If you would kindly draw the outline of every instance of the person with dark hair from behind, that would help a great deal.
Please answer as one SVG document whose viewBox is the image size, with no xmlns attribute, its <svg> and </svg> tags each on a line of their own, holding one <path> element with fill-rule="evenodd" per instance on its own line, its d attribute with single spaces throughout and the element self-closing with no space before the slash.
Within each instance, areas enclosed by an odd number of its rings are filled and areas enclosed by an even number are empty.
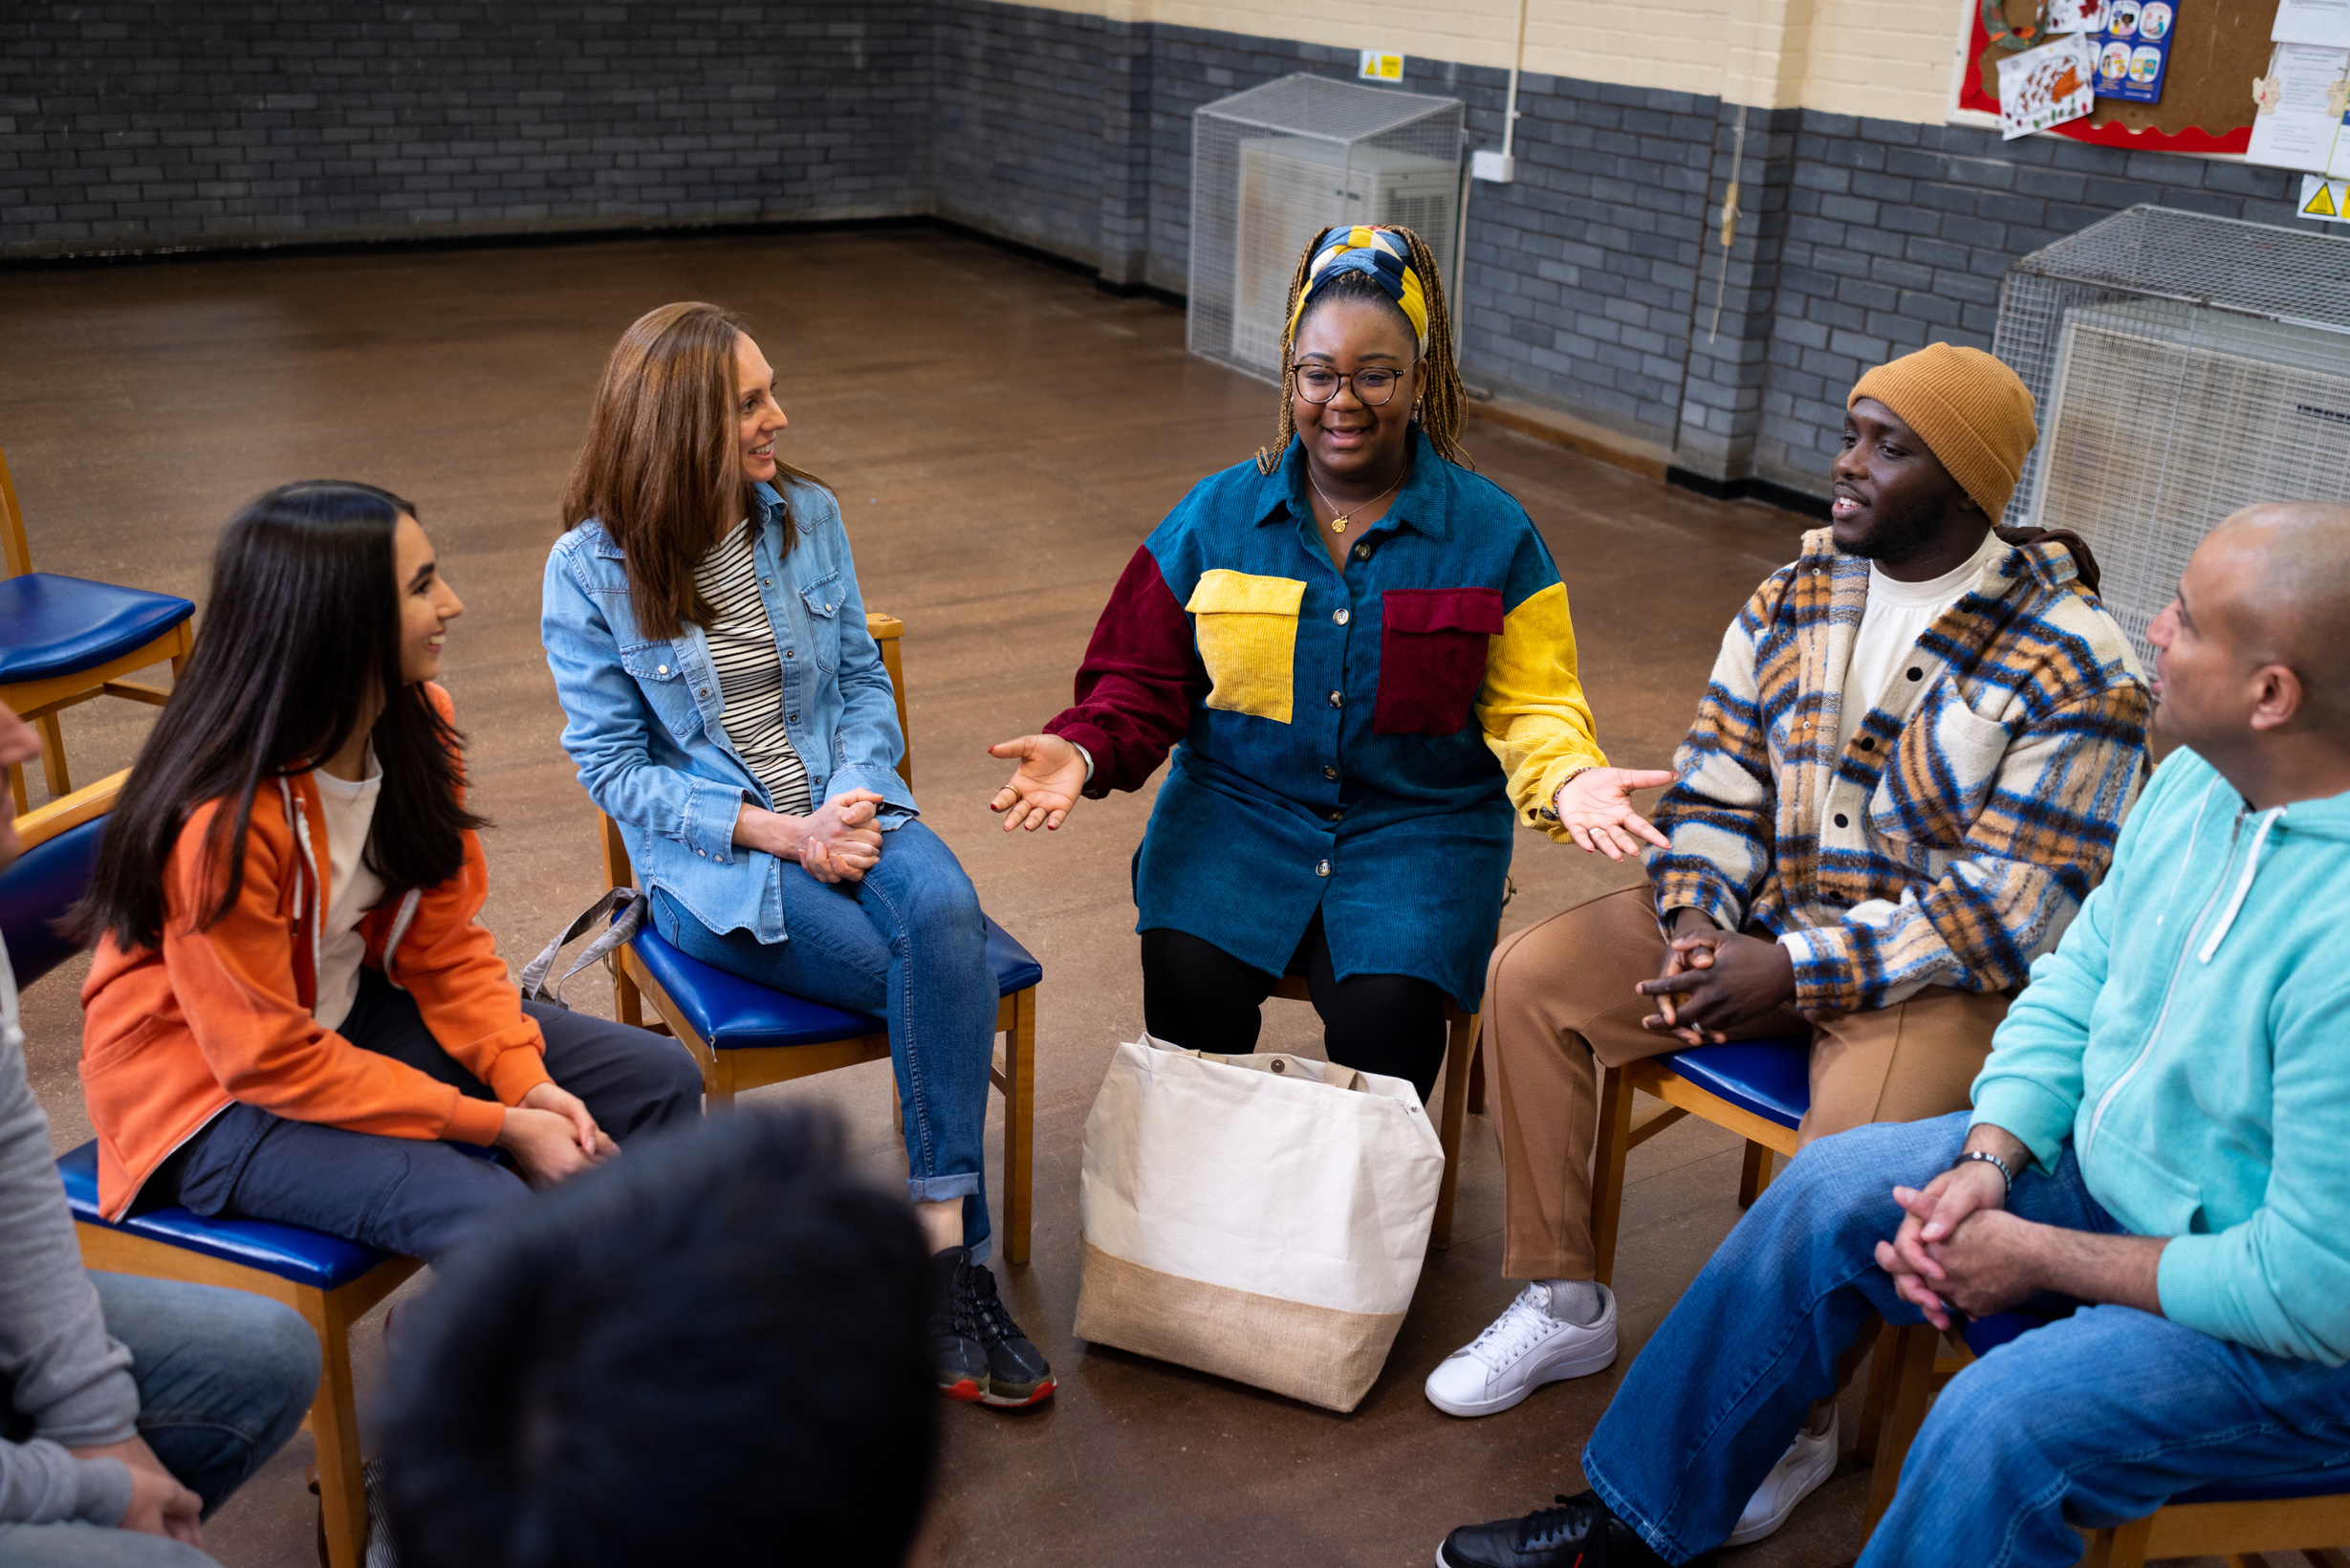
<svg viewBox="0 0 2350 1568">
<path fill-rule="evenodd" d="M 2182 1491 L 2350 1464 L 2350 1074 L 2343 1071 L 2342 1020 L 2350 992 L 2335 918 L 2350 882 L 2350 505 L 2305 503 L 2247 508 L 2204 539 L 2147 637 L 2157 650 L 2155 727 L 2172 750 L 2124 824 L 2110 869 L 2003 1019 L 1966 1112 L 1860 1127 L 1812 1143 L 1764 1192 L 1643 1349 L 1580 1456 L 1588 1491 L 1523 1518 L 1457 1529 L 1437 1549 L 1439 1568 L 1627 1568 L 1708 1561 L 1875 1319 L 1937 1327 L 2022 1306 L 2056 1317 L 1959 1371 L 1931 1407 L 1858 1568 L 2057 1568 L 2080 1557 L 2078 1532 L 2144 1518 Z"/>
<path fill-rule="evenodd" d="M 640 1030 L 523 1001 L 480 917 L 488 870 L 463 788 L 461 740 L 437 673 L 446 628 L 463 611 L 409 503 L 367 485 L 316 480 L 264 493 L 230 521 L 215 555 L 208 605 L 189 662 L 123 786 L 75 927 L 98 948 L 84 990 L 83 1090 L 98 1141 L 99 1206 L 109 1218 L 177 1202 L 201 1214 L 275 1220 L 344 1236 L 409 1256 L 436 1260 L 489 1209 L 592 1165 L 638 1133 L 700 1118 L 699 1072 L 678 1045 Z M 516 1169 L 461 1150 L 503 1150 Z"/>
<path fill-rule="evenodd" d="M 214 1286 L 86 1273 L 51 1149 L 49 1123 L 29 1085 L 12 973 L 0 946 L 0 1568 L 192 1568 L 203 1563 L 201 1521 L 294 1433 L 316 1392 L 321 1365 L 317 1340 L 297 1314 L 261 1297 Z M 0 706 L 0 769 L 32 759 L 41 749 L 31 729 Z M 0 790 L 0 871 L 19 850 L 10 793 Z"/>
<path fill-rule="evenodd" d="M 800 1561 L 834 1568 L 901 1568 L 913 1550 L 932 1472 L 937 1408 L 929 1339 L 929 1265 L 924 1234 L 904 1202 L 844 1172 L 838 1126 L 827 1113 L 796 1109 L 725 1113 L 696 1139 L 667 1139 L 487 1226 L 442 1269 L 439 1285 L 403 1323 L 385 1420 L 387 1506 L 402 1558 L 413 1568 L 739 1568 Z"/>
</svg>

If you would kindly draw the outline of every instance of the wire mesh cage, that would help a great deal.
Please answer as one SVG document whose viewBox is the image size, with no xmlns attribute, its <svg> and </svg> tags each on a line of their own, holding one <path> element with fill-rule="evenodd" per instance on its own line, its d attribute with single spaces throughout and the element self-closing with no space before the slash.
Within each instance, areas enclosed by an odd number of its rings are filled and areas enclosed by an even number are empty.
<svg viewBox="0 0 2350 1568">
<path fill-rule="evenodd" d="M 2238 508 L 2264 500 L 2350 500 L 2350 239 L 2139 205 L 2016 261 L 2003 284 L 1994 352 L 2020 376 L 2037 402 L 2040 435 L 2005 521 L 2073 530 L 2088 540 L 2102 569 L 2101 597 L 2148 662 L 2147 627 L 2171 598 L 2190 553 L 2214 525 Z"/>
<path fill-rule="evenodd" d="M 1296 74 L 1203 106 L 1194 113 L 1187 340 L 1190 351 L 1275 382 L 1289 284 L 1302 251 L 1323 227 L 1355 223 L 1402 225 L 1417 231 L 1439 259 L 1449 296 L 1461 196 L 1464 105 L 1456 98 L 1411 94 Z"/>
</svg>

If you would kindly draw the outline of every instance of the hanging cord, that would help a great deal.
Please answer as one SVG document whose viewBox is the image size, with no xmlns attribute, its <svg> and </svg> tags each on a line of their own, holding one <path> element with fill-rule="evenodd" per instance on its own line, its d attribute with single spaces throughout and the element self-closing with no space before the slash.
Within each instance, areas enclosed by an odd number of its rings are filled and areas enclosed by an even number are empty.
<svg viewBox="0 0 2350 1568">
<path fill-rule="evenodd" d="M 1720 233 L 1720 244 L 1724 253 L 1720 273 L 1717 279 L 1717 298 L 1708 336 L 1717 338 L 1738 215 L 1743 152 L 1746 130 L 1747 105 L 1742 102 L 1738 107 L 1733 144 L 1733 165 L 1724 199 Z"/>
</svg>

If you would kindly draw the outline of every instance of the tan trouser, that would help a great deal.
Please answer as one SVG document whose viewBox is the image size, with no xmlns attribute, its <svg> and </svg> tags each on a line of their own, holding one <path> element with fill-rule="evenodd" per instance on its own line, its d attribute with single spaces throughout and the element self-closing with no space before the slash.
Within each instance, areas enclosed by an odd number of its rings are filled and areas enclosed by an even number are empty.
<svg viewBox="0 0 2350 1568">
<path fill-rule="evenodd" d="M 1589 1209 L 1598 1106 L 1598 1062 L 1616 1067 L 1679 1048 L 1682 1041 L 1640 1027 L 1656 1004 L 1633 989 L 1660 972 L 1666 950 L 1645 885 L 1593 900 L 1504 939 L 1491 960 L 1483 1024 L 1484 1048 L 1494 1084 L 1505 1175 L 1506 1231 L 1503 1274 L 1512 1279 L 1590 1278 L 1595 1272 Z M 1969 1087 L 2008 1005 L 2007 997 L 1931 986 L 1909 1000 L 1882 1010 L 1807 1019 L 1789 1008 L 1732 1033 L 1742 1039 L 1811 1033 L 1811 1105 L 1798 1133 L 1803 1142 L 1874 1122 L 1920 1120 L 1968 1107 Z"/>
</svg>

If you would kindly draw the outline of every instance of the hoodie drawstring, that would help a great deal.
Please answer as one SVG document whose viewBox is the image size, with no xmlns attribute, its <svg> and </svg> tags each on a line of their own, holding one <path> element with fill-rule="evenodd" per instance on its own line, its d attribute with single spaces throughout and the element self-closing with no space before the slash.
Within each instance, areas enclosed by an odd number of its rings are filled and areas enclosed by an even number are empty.
<svg viewBox="0 0 2350 1568">
<path fill-rule="evenodd" d="M 2235 889 L 2215 926 L 2198 952 L 2198 962 L 2208 965 L 2211 961 L 2246 899 L 2254 880 L 2265 840 L 2274 827 L 2284 816 L 2287 808 L 2278 806 L 2261 814 L 2250 846 L 2246 865 Z"/>
</svg>

